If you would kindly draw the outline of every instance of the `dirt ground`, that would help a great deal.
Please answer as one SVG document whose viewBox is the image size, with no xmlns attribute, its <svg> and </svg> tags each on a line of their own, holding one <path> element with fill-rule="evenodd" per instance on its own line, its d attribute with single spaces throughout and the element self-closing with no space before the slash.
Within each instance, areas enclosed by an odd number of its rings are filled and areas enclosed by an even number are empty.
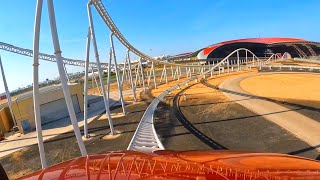
<svg viewBox="0 0 320 180">
<path fill-rule="evenodd" d="M 89 133 L 93 135 L 93 139 L 84 143 L 89 154 L 98 153 L 108 151 L 126 150 L 127 147 L 149 102 L 155 97 L 151 92 L 153 85 L 151 80 L 150 86 L 151 87 L 145 94 L 142 92 L 136 95 L 138 102 L 134 104 L 133 103 L 126 106 L 127 112 L 128 112 L 127 116 L 122 116 L 122 110 L 118 107 L 111 111 L 115 130 L 121 135 L 114 139 L 107 140 L 102 138 L 110 132 L 107 119 L 104 113 L 99 116 L 89 124 Z M 0 162 L 8 174 L 10 179 L 15 179 L 40 169 L 41 167 L 38 148 L 36 144 L 11 154 L 0 159 Z M 73 132 L 66 133 L 45 141 L 45 151 L 48 163 L 49 166 L 77 157 L 81 155 L 75 138 Z M 167 86 L 162 80 L 162 84 L 159 89 L 154 90 L 160 92 L 162 87 L 165 89 L 175 84 L 177 82 L 169 82 Z M 98 89 L 90 89 L 88 94 L 98 94 Z M 117 84 L 111 84 L 111 91 L 117 91 Z M 133 101 L 133 96 L 125 96 L 125 101 Z M 124 84 L 124 90 L 130 89 L 128 85 Z M 167 80 L 171 81 L 171 77 L 169 75 Z M 83 132 L 83 128 L 79 129 Z M 160 79 L 157 79 L 158 83 Z"/>
<path fill-rule="evenodd" d="M 280 74 L 262 75 L 248 78 L 241 81 L 240 84 L 241 88 L 246 91 L 257 96 L 265 97 L 278 100 L 292 103 L 299 104 L 316 108 L 320 107 L 320 94 L 318 93 L 320 90 L 320 74 L 305 74 L 307 73 L 295 74 L 288 74 Z"/>
<path fill-rule="evenodd" d="M 166 97 L 164 102 L 159 105 L 155 115 L 155 125 L 158 133 L 165 147 L 170 150 L 179 150 L 212 149 L 200 140 L 184 127 L 175 115 L 174 108 L 173 99 L 179 97 L 179 105 L 183 113 L 194 126 L 207 136 L 223 145 L 229 149 L 235 150 L 269 152 L 278 152 L 314 158 L 319 154 L 303 142 L 299 140 L 286 131 L 268 121 L 234 102 L 231 101 L 219 91 L 208 87 L 200 83 L 192 82 L 187 86 L 182 87 Z M 138 103 L 127 105 L 127 111 L 130 113 L 126 116 L 119 116 L 121 108 L 112 110 L 115 130 L 121 135 L 117 138 L 108 140 L 101 138 L 109 133 L 108 121 L 104 115 L 99 116 L 89 124 L 89 132 L 94 135 L 91 141 L 86 141 L 85 143 L 88 153 L 98 153 L 106 151 L 113 151 L 126 149 L 145 110 L 152 99 L 168 88 L 176 84 L 178 82 L 170 82 L 166 85 L 162 85 L 155 89 L 149 89 L 145 94 L 141 92 Z M 0 159 L 0 162 L 3 166 L 11 179 L 17 178 L 41 168 L 37 144 L 11 154 L 5 157 Z M 73 132 L 69 132 L 58 136 L 45 142 L 45 149 L 49 165 L 51 165 L 80 156 L 80 153 Z M 225 75 L 217 76 L 213 79 L 208 79 L 208 83 L 215 85 L 219 84 L 229 77 L 236 76 L 242 73 L 232 73 L 232 75 Z M 117 89 L 117 84 L 111 86 L 112 91 Z M 180 82 L 186 79 L 181 78 Z M 256 73 L 255 70 L 250 73 Z M 94 93 L 93 89 L 90 93 Z"/>
<path fill-rule="evenodd" d="M 106 140 L 107 139 L 101 139 L 110 132 L 107 120 L 105 114 L 99 116 L 89 124 L 89 131 L 93 136 L 92 140 L 85 142 L 86 149 L 89 154 L 110 151 L 124 150 L 126 149 L 145 110 L 148 104 L 144 102 L 137 102 L 139 103 L 127 105 L 128 116 L 121 116 L 121 108 L 119 108 L 112 110 L 113 121 L 115 129 L 120 135 L 118 138 Z M 0 159 L 0 163 L 2 164 L 10 179 L 15 179 L 24 175 L 28 174 L 41 168 L 38 147 L 36 144 L 11 154 Z M 44 142 L 46 157 L 49 165 L 53 165 L 79 156 L 81 155 L 77 144 L 73 132 L 67 132 Z M 80 128 L 82 132 L 84 128 Z"/>
<path fill-rule="evenodd" d="M 202 133 L 214 141 L 230 150 L 283 153 L 316 159 L 319 153 L 315 151 L 313 147 L 300 140 L 290 133 L 277 125 L 254 113 L 229 99 L 221 92 L 215 89 L 206 86 L 202 84 L 195 84 L 195 85 L 171 94 L 167 99 L 166 103 L 161 103 L 155 116 L 156 120 L 156 128 L 163 141 L 164 146 L 168 149 L 173 150 L 179 150 L 186 149 L 190 150 L 201 149 L 210 149 L 212 148 L 198 138 L 191 131 L 187 130 L 175 116 L 173 100 L 171 99 L 179 97 L 179 105 L 182 112 L 192 125 Z M 217 76 L 213 79 L 209 79 L 207 82 L 213 85 L 218 85 L 224 80 L 233 76 L 237 76 L 238 72 L 228 76 Z"/>
</svg>

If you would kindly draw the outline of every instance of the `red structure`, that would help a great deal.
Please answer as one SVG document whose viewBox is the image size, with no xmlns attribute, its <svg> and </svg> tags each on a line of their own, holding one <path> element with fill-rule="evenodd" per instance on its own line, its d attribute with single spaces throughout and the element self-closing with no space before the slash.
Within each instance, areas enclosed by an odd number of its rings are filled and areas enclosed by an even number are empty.
<svg viewBox="0 0 320 180">
<path fill-rule="evenodd" d="M 63 180 L 70 179 L 155 179 L 191 179 L 200 180 L 204 179 L 231 180 L 235 179 L 239 180 L 250 179 L 320 179 L 320 162 L 304 158 L 280 154 L 262 153 L 252 153 L 232 151 L 186 151 L 182 152 L 170 151 L 156 151 L 152 154 L 132 151 L 122 151 L 120 152 L 110 152 L 102 154 L 91 155 L 64 162 L 21 178 L 25 180 L 38 179 L 59 179 Z"/>
<path fill-rule="evenodd" d="M 285 38 L 277 37 L 275 38 L 252 38 L 233 40 L 222 42 L 212 45 L 200 50 L 197 56 L 199 60 L 200 59 L 217 58 L 222 58 L 226 56 L 235 50 L 241 48 L 245 48 L 250 50 L 256 54 L 257 56 L 264 57 L 274 53 L 283 53 L 287 52 L 293 56 L 291 57 L 302 57 L 302 58 L 310 56 L 316 56 L 320 55 L 320 43 L 308 41 L 303 39 L 291 38 Z"/>
</svg>

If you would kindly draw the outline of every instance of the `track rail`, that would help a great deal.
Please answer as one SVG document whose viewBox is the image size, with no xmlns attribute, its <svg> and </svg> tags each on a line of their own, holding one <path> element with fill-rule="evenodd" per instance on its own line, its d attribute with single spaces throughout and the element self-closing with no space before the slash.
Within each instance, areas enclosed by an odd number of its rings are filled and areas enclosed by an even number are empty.
<svg viewBox="0 0 320 180">
<path fill-rule="evenodd" d="M 320 67 L 314 66 L 305 66 L 289 65 L 263 65 L 259 67 L 259 69 L 263 69 L 278 70 L 287 69 L 285 70 L 294 71 L 296 69 L 301 70 L 299 71 L 303 70 L 312 72 L 319 71 L 320 73 Z"/>
<path fill-rule="evenodd" d="M 113 21 L 108 13 L 101 0 L 91 0 L 90 3 L 94 6 L 101 17 L 105 23 L 109 28 L 112 34 L 114 34 L 121 43 L 122 44 L 129 50 L 138 56 L 144 59 L 145 60 L 156 63 L 174 66 L 189 67 L 202 67 L 206 65 L 187 65 L 172 63 L 157 60 L 147 55 L 140 51 L 136 48 L 129 42 L 127 40 L 122 34 Z M 247 51 L 251 53 L 251 54 L 255 54 L 249 50 Z M 254 55 L 257 60 L 259 60 L 259 58 L 258 57 Z"/>
<path fill-rule="evenodd" d="M 30 57 L 33 57 L 33 52 L 32 50 L 19 47 L 7 43 L 1 42 L 0 43 L 0 49 L 6 51 L 22 55 Z M 63 58 L 62 57 L 64 64 L 75 66 L 79 66 L 84 67 L 85 65 L 85 61 L 83 60 L 66 58 L 64 57 Z M 39 59 L 52 62 L 56 62 L 56 59 L 55 55 L 51 55 L 43 53 L 39 53 Z M 89 65 L 90 68 L 97 68 L 97 67 L 96 63 L 90 62 Z M 101 67 L 104 69 L 106 69 L 108 68 L 108 64 L 106 63 L 101 63 Z M 113 65 L 112 66 L 113 68 Z"/>
<path fill-rule="evenodd" d="M 165 96 L 169 94 L 173 91 L 190 82 L 194 80 L 198 80 L 199 77 L 205 77 L 205 75 L 224 65 L 233 54 L 238 53 L 238 50 L 236 50 L 230 54 L 220 62 L 214 66 L 211 66 L 210 69 L 192 77 L 187 80 L 180 83 L 170 88 L 163 92 L 150 103 L 143 116 L 135 132 L 127 149 L 130 150 L 136 150 L 140 151 L 151 152 L 156 150 L 165 149 L 158 136 L 155 129 L 154 124 L 154 111 L 155 111 L 158 104 L 162 101 Z M 214 148 L 225 148 L 222 146 L 217 146 Z M 226 71 L 221 71 L 226 73 L 228 72 Z M 260 64 L 262 63 L 258 63 L 257 66 Z M 211 145 L 214 144 L 213 142 Z M 243 50 L 245 49 L 240 49 Z"/>
</svg>

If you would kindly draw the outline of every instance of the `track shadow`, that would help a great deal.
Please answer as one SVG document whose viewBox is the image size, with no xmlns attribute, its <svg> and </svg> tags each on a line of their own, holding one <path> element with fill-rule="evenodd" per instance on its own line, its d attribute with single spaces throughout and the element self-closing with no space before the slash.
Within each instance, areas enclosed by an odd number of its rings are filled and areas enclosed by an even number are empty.
<svg viewBox="0 0 320 180">
<path fill-rule="evenodd" d="M 215 141 L 210 138 L 197 129 L 184 115 L 181 110 L 179 104 L 180 97 L 179 94 L 181 94 L 185 91 L 193 86 L 192 84 L 191 86 L 189 86 L 176 95 L 173 100 L 173 107 L 174 113 L 177 118 L 185 128 L 189 130 L 189 132 L 195 136 L 204 143 L 216 150 L 227 150 L 227 148 Z"/>
</svg>

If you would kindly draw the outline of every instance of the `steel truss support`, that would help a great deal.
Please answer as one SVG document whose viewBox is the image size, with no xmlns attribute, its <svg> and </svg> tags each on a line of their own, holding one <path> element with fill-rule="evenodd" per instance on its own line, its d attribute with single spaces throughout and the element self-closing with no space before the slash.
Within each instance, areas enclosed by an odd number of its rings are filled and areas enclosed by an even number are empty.
<svg viewBox="0 0 320 180">
<path fill-rule="evenodd" d="M 237 52 L 237 61 L 238 71 L 240 71 L 240 63 L 239 50 Z"/>
<path fill-rule="evenodd" d="M 164 76 L 164 69 L 165 67 L 163 65 L 162 71 L 160 76 L 160 80 L 159 82 L 161 85 L 162 80 Z"/>
<path fill-rule="evenodd" d="M 126 57 L 122 71 L 121 82 L 121 86 L 123 89 L 123 83 L 128 79 L 127 74 L 126 68 L 128 67 L 126 67 L 127 63 L 127 57 Z"/>
<path fill-rule="evenodd" d="M 12 106 L 12 102 L 10 92 L 8 88 L 7 82 L 6 79 L 4 70 L 1 57 L 0 55 L 0 65 L 2 76 L 6 96 L 9 109 L 14 125 L 13 129 L 14 129 L 15 132 L 18 127 L 17 124 L 15 117 L 13 113 Z"/>
<path fill-rule="evenodd" d="M 114 135 L 115 133 L 111 116 L 109 106 L 109 95 L 107 98 L 103 81 L 103 76 L 100 61 L 99 56 L 98 49 L 95 36 L 93 22 L 90 4 L 90 1 L 87 5 L 88 16 L 90 28 L 90 31 L 92 39 L 95 56 L 98 69 L 99 77 L 100 78 L 101 90 L 103 94 L 105 108 L 106 110 L 106 115 L 108 119 L 111 133 L 109 134 Z M 110 72 L 110 62 L 109 64 L 108 73 Z M 108 90 L 109 92 L 109 87 Z"/>
<path fill-rule="evenodd" d="M 147 70 L 147 87 L 150 87 L 151 75 L 151 69 L 149 70 Z"/>
<path fill-rule="evenodd" d="M 139 62 L 141 73 L 143 88 L 145 94 L 146 91 L 145 81 L 144 74 L 142 64 L 142 58 L 139 58 Z"/>
<path fill-rule="evenodd" d="M 133 94 L 134 102 L 136 102 L 136 88 L 134 84 L 133 83 L 132 71 L 131 66 L 132 68 L 130 57 L 130 52 L 131 51 L 127 50 L 127 58 L 128 62 L 129 74 L 130 82 Z"/>
<path fill-rule="evenodd" d="M 70 83 L 70 78 L 69 80 L 68 73 L 66 67 L 66 65 L 67 64 L 63 63 L 64 70 L 67 78 L 67 82 Z"/>
<path fill-rule="evenodd" d="M 43 0 L 37 0 L 35 16 L 34 28 L 33 47 L 33 99 L 34 111 L 35 121 L 37 136 L 38 145 L 40 157 L 42 168 L 46 168 L 48 166 L 47 163 L 45 155 L 44 145 L 43 140 L 41 122 L 40 108 L 39 91 L 39 77 L 38 79 L 39 73 L 39 49 L 40 29 L 42 12 Z M 9 97 L 6 98 L 9 99 Z"/>
<path fill-rule="evenodd" d="M 52 38 L 55 52 L 56 60 L 59 72 L 61 82 L 64 95 L 71 122 L 73 127 L 74 131 L 82 156 L 86 156 L 87 154 L 86 149 L 82 140 L 81 135 L 76 116 L 72 102 L 72 98 L 71 97 L 69 88 L 66 75 L 64 71 L 63 64 L 59 42 L 59 41 L 56 24 L 55 15 L 54 11 L 53 0 L 48 0 L 48 11 L 50 23 L 51 31 Z"/>
<path fill-rule="evenodd" d="M 171 65 L 170 67 L 171 71 L 171 76 L 173 81 L 174 77 L 173 66 Z"/>
<path fill-rule="evenodd" d="M 229 68 L 230 64 L 229 66 L 230 62 L 228 57 L 227 62 L 227 72 L 230 73 L 230 70 Z"/>
<path fill-rule="evenodd" d="M 87 118 L 88 110 L 88 78 L 89 66 L 90 48 L 90 41 L 91 37 L 90 28 L 89 28 L 87 36 L 86 49 L 86 56 L 85 71 L 84 88 L 84 138 L 89 138 L 88 129 L 88 116 Z"/>
<path fill-rule="evenodd" d="M 164 72 L 166 84 L 168 84 L 167 72 L 166 65 L 164 65 Z"/>
<path fill-rule="evenodd" d="M 154 82 L 154 87 L 156 90 L 157 86 L 156 78 L 155 71 L 154 62 L 152 62 L 152 71 Z"/>
<path fill-rule="evenodd" d="M 111 80 L 110 82 L 111 72 L 112 54 L 112 49 L 110 46 L 109 55 L 108 69 L 107 74 L 107 98 L 109 101 L 110 97 L 110 86 Z"/>
<path fill-rule="evenodd" d="M 245 62 L 246 60 L 246 67 L 248 64 L 248 52 L 249 51 L 245 50 L 246 57 Z"/>
<path fill-rule="evenodd" d="M 120 77 L 119 73 L 118 64 L 116 59 L 116 55 L 114 46 L 113 37 L 113 33 L 111 33 L 110 36 L 110 41 L 112 52 L 112 57 L 114 61 L 116 76 L 119 92 L 120 98 L 120 102 L 122 107 L 123 115 L 127 114 L 126 113 L 126 111 L 123 97 L 122 86 L 120 81 Z M 108 83 L 110 83 L 109 81 Z"/>
<path fill-rule="evenodd" d="M 98 90 L 98 92 L 101 96 L 102 94 L 102 93 L 97 80 L 96 77 L 96 75 L 95 75 L 93 67 L 91 67 L 92 75 L 92 82 L 93 86 L 95 81 L 96 85 L 96 86 Z"/>
</svg>

